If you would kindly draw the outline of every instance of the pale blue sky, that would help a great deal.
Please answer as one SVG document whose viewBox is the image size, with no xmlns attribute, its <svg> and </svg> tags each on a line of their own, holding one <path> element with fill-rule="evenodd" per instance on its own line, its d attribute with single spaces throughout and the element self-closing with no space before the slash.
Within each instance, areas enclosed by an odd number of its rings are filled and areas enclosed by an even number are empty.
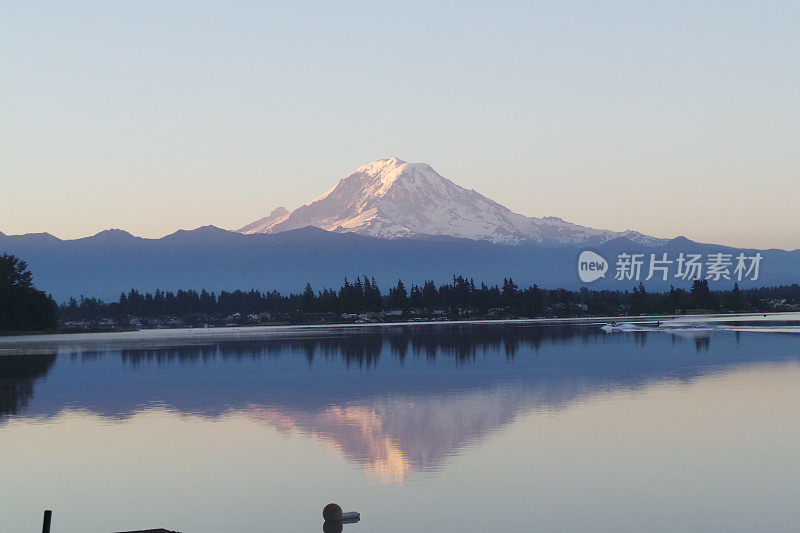
<svg viewBox="0 0 800 533">
<path fill-rule="evenodd" d="M 458 2 L 416 3 L 338 2 L 305 4 L 254 2 L 1 2 L 0 20 L 0 231 L 7 233 L 47 231 L 61 237 L 80 237 L 114 226 L 148 237 L 208 224 L 235 229 L 282 205 L 292 209 L 325 191 L 357 166 L 385 156 L 429 163 L 442 174 L 529 216 L 555 215 L 577 223 L 616 230 L 631 228 L 657 236 L 685 235 L 701 241 L 760 247 L 800 248 L 800 148 L 800 2 Z"/>
</svg>

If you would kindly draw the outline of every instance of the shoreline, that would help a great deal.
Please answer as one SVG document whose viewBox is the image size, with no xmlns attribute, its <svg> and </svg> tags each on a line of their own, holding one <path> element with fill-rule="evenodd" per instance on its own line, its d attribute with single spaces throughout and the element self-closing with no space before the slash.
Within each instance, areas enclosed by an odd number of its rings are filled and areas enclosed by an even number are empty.
<svg viewBox="0 0 800 533">
<path fill-rule="evenodd" d="M 541 326 L 565 324 L 584 325 L 612 321 L 631 323 L 640 323 L 666 319 L 685 318 L 689 321 L 735 322 L 740 321 L 800 321 L 800 312 L 784 312 L 782 313 L 758 313 L 687 315 L 606 316 L 587 317 L 479 320 L 414 321 L 354 324 L 350 323 L 336 324 L 262 325 L 209 328 L 181 328 L 94 332 L 60 332 L 27 334 L 25 333 L 0 336 L 0 347 L 15 347 L 19 346 L 79 342 L 139 342 L 173 340 L 227 339 L 248 338 L 263 336 L 280 336 L 286 334 L 304 335 L 322 331 L 336 331 L 373 328 L 402 327 L 419 327 L 468 325 L 526 325 Z"/>
</svg>

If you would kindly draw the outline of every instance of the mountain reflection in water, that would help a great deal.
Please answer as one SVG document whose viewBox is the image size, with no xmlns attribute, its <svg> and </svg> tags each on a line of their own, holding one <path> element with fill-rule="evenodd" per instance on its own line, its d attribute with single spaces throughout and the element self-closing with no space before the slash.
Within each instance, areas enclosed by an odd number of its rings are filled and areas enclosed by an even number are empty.
<svg viewBox="0 0 800 533">
<path fill-rule="evenodd" d="M 238 340 L 174 339 L 167 346 L 136 335 L 117 341 L 39 341 L 0 352 L 0 424 L 12 419 L 53 417 L 66 410 L 83 409 L 112 420 L 122 420 L 156 404 L 183 413 L 215 418 L 230 412 L 242 413 L 284 432 L 299 432 L 321 441 L 385 481 L 402 481 L 415 472 L 438 470 L 448 458 L 533 410 L 559 410 L 594 395 L 621 390 L 636 390 L 664 380 L 687 380 L 744 365 L 787 361 L 800 359 L 800 335 L 722 333 L 688 337 L 659 332 L 607 335 L 589 326 L 532 326 L 517 323 L 296 330 Z"/>
</svg>

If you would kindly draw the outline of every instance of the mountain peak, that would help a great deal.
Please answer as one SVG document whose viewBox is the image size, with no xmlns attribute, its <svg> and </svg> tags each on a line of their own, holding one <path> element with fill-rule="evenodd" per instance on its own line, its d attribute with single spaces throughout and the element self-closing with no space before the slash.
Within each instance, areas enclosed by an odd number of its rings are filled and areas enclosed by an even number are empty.
<svg viewBox="0 0 800 533">
<path fill-rule="evenodd" d="M 161 240 L 190 239 L 203 239 L 211 237 L 217 237 L 238 236 L 236 232 L 232 232 L 213 225 L 207 225 L 188 230 L 180 229 L 173 233 L 161 238 Z"/>
<path fill-rule="evenodd" d="M 346 203 L 346 210 L 350 211 L 359 212 L 370 209 L 370 204 L 387 195 L 394 186 L 399 183 L 408 188 L 416 188 L 419 182 L 449 181 L 439 175 L 428 165 L 424 163 L 409 163 L 396 157 L 389 159 L 381 159 L 359 167 L 352 173 L 342 179 L 336 187 L 306 205 L 311 206 L 329 199 L 328 203 L 342 201 Z M 325 229 L 336 229 L 333 227 Z"/>
<path fill-rule="evenodd" d="M 111 240 L 123 240 L 138 239 L 127 231 L 115 228 L 110 229 L 102 230 L 93 236 L 88 238 L 98 239 Z"/>
<path fill-rule="evenodd" d="M 36 232 L 32 233 L 27 233 L 19 235 L 6 235 L 5 237 L 17 239 L 24 239 L 30 242 L 53 242 L 62 241 L 58 237 L 46 232 Z"/>
<path fill-rule="evenodd" d="M 427 163 L 410 163 L 395 157 L 387 159 L 380 159 L 359 167 L 349 176 L 344 179 L 357 174 L 364 174 L 375 177 L 379 177 L 383 182 L 390 182 L 395 180 L 402 175 L 408 175 L 408 171 L 418 171 L 423 170 L 434 171 Z"/>
<path fill-rule="evenodd" d="M 440 235 L 510 244 L 526 241 L 561 244 L 598 244 L 620 235 L 620 232 L 593 229 L 568 223 L 557 217 L 538 218 L 528 217 L 516 213 L 473 190 L 463 188 L 441 175 L 426 163 L 410 163 L 394 157 L 387 159 L 380 159 L 361 166 L 339 181 L 337 185 L 317 198 L 291 212 L 282 213 L 276 218 L 273 214 L 241 228 L 239 233 L 275 233 L 311 226 L 334 232 L 351 232 L 382 238 L 415 237 L 430 235 Z M 631 232 L 623 232 L 627 238 L 649 244 L 655 242 L 652 238 Z"/>
<path fill-rule="evenodd" d="M 230 233 L 229 231 L 218 227 L 214 225 L 204 225 L 191 230 L 178 230 L 200 234 L 223 234 Z"/>
<path fill-rule="evenodd" d="M 355 173 L 365 173 L 376 174 L 388 169 L 396 169 L 408 164 L 407 162 L 395 157 L 391 158 L 379 159 L 367 164 L 361 166 L 356 169 Z"/>
<path fill-rule="evenodd" d="M 356 171 L 345 178 L 342 181 L 353 179 L 354 176 L 362 175 L 372 177 L 377 184 L 379 184 L 382 190 L 391 186 L 403 172 L 408 165 L 408 163 L 395 157 L 390 159 L 381 159 L 359 167 Z"/>
</svg>

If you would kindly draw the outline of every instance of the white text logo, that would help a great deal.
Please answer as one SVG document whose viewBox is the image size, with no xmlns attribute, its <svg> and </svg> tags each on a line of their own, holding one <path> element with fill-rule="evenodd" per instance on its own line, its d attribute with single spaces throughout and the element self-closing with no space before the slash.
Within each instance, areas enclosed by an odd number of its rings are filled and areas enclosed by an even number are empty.
<svg viewBox="0 0 800 533">
<path fill-rule="evenodd" d="M 608 262 L 601 256 L 594 252 L 586 250 L 581 253 L 578 260 L 578 273 L 581 280 L 585 283 L 590 283 L 604 277 L 608 269 Z"/>
</svg>

